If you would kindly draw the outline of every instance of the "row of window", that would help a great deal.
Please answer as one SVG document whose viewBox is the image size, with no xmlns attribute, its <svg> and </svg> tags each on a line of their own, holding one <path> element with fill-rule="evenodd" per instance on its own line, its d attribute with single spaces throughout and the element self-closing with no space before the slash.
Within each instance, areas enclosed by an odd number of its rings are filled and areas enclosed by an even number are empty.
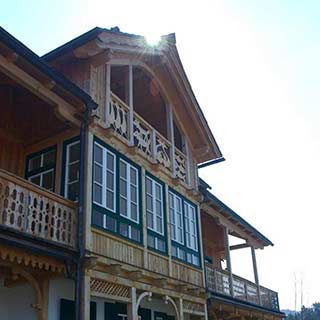
<svg viewBox="0 0 320 320">
<path fill-rule="evenodd" d="M 159 180 L 150 174 L 146 174 L 144 183 L 145 189 L 142 195 L 142 186 L 141 169 L 128 159 L 96 139 L 93 150 L 93 173 L 92 198 L 93 204 L 92 221 L 93 225 L 142 244 L 142 201 L 145 201 L 145 209 L 147 229 L 147 241 L 148 247 L 163 253 L 167 254 L 166 213 L 166 193 L 165 185 Z M 169 190 L 168 199 L 170 229 L 172 244 L 172 255 L 176 258 L 197 266 L 200 265 L 198 241 L 197 211 L 194 205 L 172 190 Z M 56 148 L 54 147 L 28 157 L 26 177 L 30 181 L 52 191 L 54 190 L 56 154 Z M 62 194 L 67 198 L 77 202 L 79 193 L 79 173 L 80 145 L 79 140 L 74 139 L 64 144 L 64 169 Z"/>
</svg>

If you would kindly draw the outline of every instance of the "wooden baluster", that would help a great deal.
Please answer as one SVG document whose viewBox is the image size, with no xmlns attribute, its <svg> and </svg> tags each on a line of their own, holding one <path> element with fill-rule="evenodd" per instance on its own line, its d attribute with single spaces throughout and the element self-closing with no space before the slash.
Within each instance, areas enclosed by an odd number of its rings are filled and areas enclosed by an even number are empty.
<svg viewBox="0 0 320 320">
<path fill-rule="evenodd" d="M 153 128 L 151 132 L 151 146 L 152 158 L 154 163 L 157 163 L 157 153 L 156 136 L 156 132 L 154 128 Z"/>
</svg>

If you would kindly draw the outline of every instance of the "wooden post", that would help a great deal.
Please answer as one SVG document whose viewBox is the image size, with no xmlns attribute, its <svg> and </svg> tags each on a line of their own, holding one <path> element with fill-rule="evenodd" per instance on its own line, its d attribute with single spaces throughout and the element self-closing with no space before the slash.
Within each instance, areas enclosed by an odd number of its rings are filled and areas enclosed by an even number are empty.
<svg viewBox="0 0 320 320">
<path fill-rule="evenodd" d="M 255 251 L 255 249 L 252 245 L 251 247 L 251 251 L 253 267 L 254 273 L 255 283 L 257 287 L 258 297 L 259 304 L 261 305 L 261 295 L 259 281 L 257 265 Z"/>
<path fill-rule="evenodd" d="M 131 63 L 129 66 L 129 75 L 128 79 L 129 83 L 129 143 L 132 147 L 134 144 L 133 127 L 134 115 L 133 96 L 133 68 Z"/>
<path fill-rule="evenodd" d="M 189 143 L 187 139 L 185 139 L 186 155 L 187 159 L 186 160 L 186 182 L 189 187 L 192 187 L 191 171 L 191 167 L 192 155 L 191 155 Z"/>
<path fill-rule="evenodd" d="M 107 127 L 110 127 L 110 123 L 108 118 L 109 116 L 109 111 L 111 99 L 111 66 L 108 62 L 106 65 L 106 102 L 105 113 L 105 117 L 104 121 L 105 121 Z"/>
<path fill-rule="evenodd" d="M 84 282 L 84 294 L 83 296 L 84 298 L 82 302 L 83 308 L 82 307 L 84 317 L 82 318 L 85 319 L 90 319 L 90 306 L 91 294 L 90 281 L 90 277 L 89 272 L 85 272 L 85 275 L 83 280 Z"/>
<path fill-rule="evenodd" d="M 127 310 L 128 320 L 137 320 L 137 304 L 136 289 L 137 288 L 133 287 L 131 289 L 131 300 L 129 304 L 127 306 Z"/>
<path fill-rule="evenodd" d="M 169 268 L 168 273 L 169 271 L 169 276 L 172 277 L 172 257 L 171 238 L 171 227 L 170 216 L 169 197 L 169 188 L 167 184 L 165 184 L 165 192 L 166 214 L 166 225 L 165 223 L 167 230 L 167 244 L 169 260 Z"/>
<path fill-rule="evenodd" d="M 157 163 L 157 159 L 156 158 L 157 154 L 155 153 L 157 153 L 156 146 L 156 132 L 154 128 L 153 128 L 151 132 L 151 145 L 152 159 L 155 164 Z"/>
<path fill-rule="evenodd" d="M 184 316 L 183 307 L 183 299 L 181 298 L 179 298 L 179 317 L 180 319 L 178 320 L 183 320 Z"/>
<path fill-rule="evenodd" d="M 172 176 L 174 177 L 176 176 L 175 169 L 175 145 L 174 134 L 173 115 L 172 107 L 171 105 L 167 105 L 167 112 L 168 110 L 167 117 L 168 133 L 168 137 L 171 144 L 170 155 L 172 167 Z"/>
<path fill-rule="evenodd" d="M 230 251 L 229 240 L 228 236 L 229 232 L 228 228 L 225 225 L 224 230 L 224 239 L 226 256 L 227 262 L 227 266 L 229 275 L 230 289 L 231 295 L 233 298 L 234 294 L 233 279 L 232 268 Z"/>
<path fill-rule="evenodd" d="M 141 190 L 142 198 L 142 208 L 141 208 L 143 213 L 142 217 L 143 233 L 143 238 L 144 256 L 143 254 L 144 260 L 143 259 L 144 268 L 147 269 L 148 267 L 148 255 L 147 236 L 147 225 L 146 206 L 146 198 L 145 194 L 146 194 L 145 188 L 146 188 L 145 184 L 146 176 L 145 172 L 145 168 L 142 167 L 141 173 L 142 177 L 142 186 Z"/>
</svg>

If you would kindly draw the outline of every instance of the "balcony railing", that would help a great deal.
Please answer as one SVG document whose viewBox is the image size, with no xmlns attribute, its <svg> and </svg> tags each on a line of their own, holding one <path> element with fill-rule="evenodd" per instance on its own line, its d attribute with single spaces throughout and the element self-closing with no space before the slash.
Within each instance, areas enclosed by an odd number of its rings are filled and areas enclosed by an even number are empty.
<svg viewBox="0 0 320 320">
<path fill-rule="evenodd" d="M 233 274 L 233 298 L 241 300 L 261 306 L 272 310 L 279 311 L 278 294 L 275 292 L 264 287 L 260 286 L 260 294 L 261 298 L 259 300 L 259 293 L 258 286 L 252 282 L 237 276 Z M 229 274 L 227 271 L 219 269 L 207 264 L 206 267 L 206 282 L 208 290 L 212 292 L 217 293 L 228 296 L 232 296 L 231 284 Z"/>
<path fill-rule="evenodd" d="M 109 109 L 107 115 L 107 124 L 130 145 L 130 144 L 136 147 L 140 153 L 153 163 L 159 165 L 161 169 L 177 178 L 185 184 L 191 185 L 191 174 L 189 169 L 188 171 L 188 160 L 186 155 L 176 148 L 175 149 L 170 141 L 169 141 L 140 116 L 135 111 L 133 114 L 132 124 L 131 126 L 129 106 L 113 93 L 111 92 Z"/>
<path fill-rule="evenodd" d="M 0 169 L 0 226 L 6 227 L 20 232 L 71 247 L 75 247 L 76 235 L 76 204 L 52 192 L 46 190 L 8 172 Z"/>
</svg>

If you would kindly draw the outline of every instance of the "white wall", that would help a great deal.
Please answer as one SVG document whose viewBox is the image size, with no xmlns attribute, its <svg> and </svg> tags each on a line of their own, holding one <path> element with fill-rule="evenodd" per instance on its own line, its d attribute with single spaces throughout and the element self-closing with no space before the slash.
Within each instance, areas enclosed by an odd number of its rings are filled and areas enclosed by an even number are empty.
<svg viewBox="0 0 320 320">
<path fill-rule="evenodd" d="M 48 320 L 59 320 L 60 314 L 59 315 L 60 309 L 60 299 L 63 299 L 74 300 L 74 281 L 69 279 L 58 278 L 60 279 L 56 279 L 50 280 L 49 287 L 49 292 L 48 315 Z"/>
<path fill-rule="evenodd" d="M 35 303 L 35 294 L 33 288 L 28 284 L 18 285 L 12 288 L 8 288 L 3 286 L 3 280 L 0 280 L 0 320 L 37 320 L 37 314 L 36 310 L 31 307 L 31 304 Z"/>
</svg>

